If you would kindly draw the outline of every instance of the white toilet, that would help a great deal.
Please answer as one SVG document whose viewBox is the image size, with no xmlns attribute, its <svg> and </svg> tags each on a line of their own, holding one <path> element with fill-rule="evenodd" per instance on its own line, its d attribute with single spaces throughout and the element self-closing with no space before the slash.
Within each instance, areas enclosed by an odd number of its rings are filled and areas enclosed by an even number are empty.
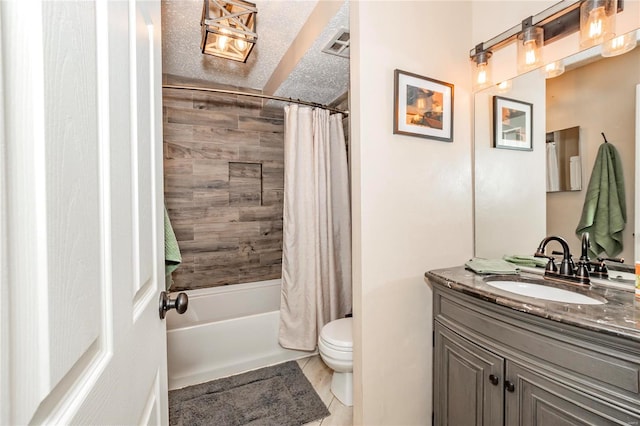
<svg viewBox="0 0 640 426">
<path fill-rule="evenodd" d="M 322 328 L 318 341 L 318 349 L 322 359 L 326 365 L 334 371 L 332 377 L 331 390 L 338 400 L 346 406 L 353 406 L 353 380 L 352 376 L 353 368 L 353 355 L 352 318 L 348 317 L 332 321 L 328 323 Z"/>
</svg>

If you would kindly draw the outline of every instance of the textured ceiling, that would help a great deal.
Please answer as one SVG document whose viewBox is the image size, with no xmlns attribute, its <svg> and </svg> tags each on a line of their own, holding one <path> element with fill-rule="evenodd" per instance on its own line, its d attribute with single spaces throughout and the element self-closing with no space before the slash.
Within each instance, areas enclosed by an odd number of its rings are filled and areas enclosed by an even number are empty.
<svg viewBox="0 0 640 426">
<path fill-rule="evenodd" d="M 328 24 L 288 77 L 274 93 L 278 96 L 308 100 L 324 104 L 330 103 L 348 90 L 349 78 L 349 59 L 342 57 L 321 52 L 340 29 L 348 29 L 349 15 L 348 3 L 346 1 L 338 12 Z"/>
<path fill-rule="evenodd" d="M 311 25 L 310 20 L 319 0 L 263 0 L 255 1 L 258 10 L 257 19 L 258 40 L 246 63 L 242 63 L 201 54 L 200 49 L 200 21 L 203 4 L 201 0 L 162 0 L 162 27 L 163 73 L 184 78 L 209 81 L 214 83 L 261 90 L 273 79 L 283 57 L 291 50 L 295 51 L 296 47 L 290 48 L 302 31 Z M 279 96 L 326 104 L 331 102 L 347 91 L 349 79 L 349 59 L 321 52 L 341 28 L 348 29 L 349 21 L 348 1 L 340 0 L 334 16 L 326 21 L 315 39 L 297 61 L 285 78 L 275 79 L 278 87 L 272 87 L 267 91 Z"/>
</svg>

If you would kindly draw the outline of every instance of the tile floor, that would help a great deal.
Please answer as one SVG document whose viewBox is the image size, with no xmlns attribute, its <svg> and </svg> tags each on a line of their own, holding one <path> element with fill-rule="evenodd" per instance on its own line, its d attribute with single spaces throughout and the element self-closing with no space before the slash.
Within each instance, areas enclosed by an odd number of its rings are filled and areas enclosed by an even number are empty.
<svg viewBox="0 0 640 426">
<path fill-rule="evenodd" d="M 330 390 L 332 370 L 323 363 L 319 355 L 304 358 L 297 361 L 303 372 L 329 410 L 331 415 L 323 419 L 314 422 L 308 423 L 304 426 L 351 426 L 353 422 L 353 409 L 342 404 L 338 399 L 334 397 Z"/>
</svg>

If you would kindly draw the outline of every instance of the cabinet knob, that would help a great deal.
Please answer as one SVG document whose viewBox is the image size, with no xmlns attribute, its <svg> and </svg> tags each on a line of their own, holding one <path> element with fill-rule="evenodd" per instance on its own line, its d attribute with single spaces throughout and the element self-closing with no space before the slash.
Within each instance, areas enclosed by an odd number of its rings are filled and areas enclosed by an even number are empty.
<svg viewBox="0 0 640 426">
<path fill-rule="evenodd" d="M 496 375 L 492 374 L 489 376 L 489 380 L 492 385 L 497 386 L 499 383 L 499 379 Z"/>
<path fill-rule="evenodd" d="M 509 392 L 513 392 L 515 391 L 515 387 L 514 383 L 511 382 L 507 380 L 507 381 L 504 382 L 505 389 Z"/>
</svg>

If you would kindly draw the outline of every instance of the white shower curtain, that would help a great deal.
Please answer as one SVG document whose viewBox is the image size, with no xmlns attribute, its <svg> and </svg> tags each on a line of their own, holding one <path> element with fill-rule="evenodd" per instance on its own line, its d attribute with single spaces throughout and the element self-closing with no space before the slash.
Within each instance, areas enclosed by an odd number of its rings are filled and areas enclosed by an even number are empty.
<svg viewBox="0 0 640 426">
<path fill-rule="evenodd" d="M 283 226 L 283 262 L 279 342 L 283 347 L 300 350 L 315 350 L 321 326 L 334 319 L 343 317 L 351 311 L 351 233 L 349 180 L 344 133 L 341 114 L 329 115 L 328 110 L 290 105 L 285 108 L 285 172 Z"/>
</svg>

